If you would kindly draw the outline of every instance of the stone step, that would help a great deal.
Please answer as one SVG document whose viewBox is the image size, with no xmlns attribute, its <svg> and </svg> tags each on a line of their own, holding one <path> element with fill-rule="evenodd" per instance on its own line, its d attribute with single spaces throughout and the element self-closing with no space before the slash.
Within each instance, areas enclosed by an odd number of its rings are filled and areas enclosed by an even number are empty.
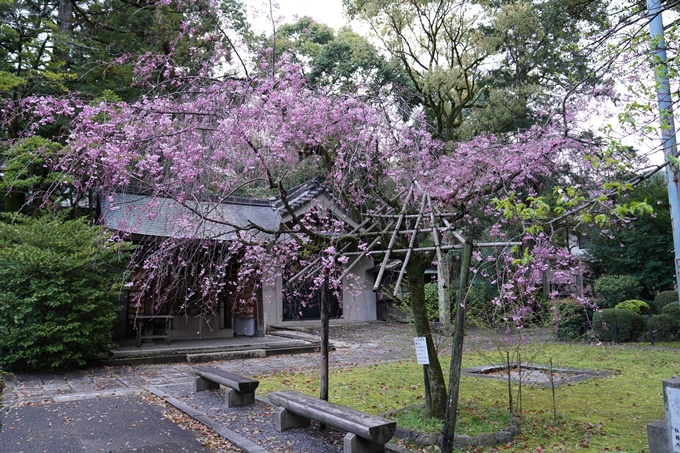
<svg viewBox="0 0 680 453">
<path fill-rule="evenodd" d="M 311 353 L 318 352 L 320 343 L 298 342 L 293 344 L 282 342 L 267 344 L 262 343 L 248 347 L 235 348 L 231 347 L 202 349 L 198 348 L 187 351 L 187 350 L 160 348 L 155 349 L 149 348 L 142 348 L 137 351 L 119 351 L 111 356 L 90 362 L 92 366 L 112 366 L 123 365 L 127 366 L 145 364 L 154 364 L 192 362 L 188 357 L 192 356 L 194 361 L 229 360 L 291 354 Z"/>
</svg>

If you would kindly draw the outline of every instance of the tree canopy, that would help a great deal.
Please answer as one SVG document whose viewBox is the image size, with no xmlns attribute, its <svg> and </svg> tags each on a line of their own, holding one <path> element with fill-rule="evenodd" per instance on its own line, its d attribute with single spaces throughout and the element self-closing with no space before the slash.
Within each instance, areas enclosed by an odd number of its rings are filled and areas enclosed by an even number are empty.
<svg viewBox="0 0 680 453">
<path fill-rule="evenodd" d="M 589 242 L 587 248 L 589 263 L 596 275 L 629 275 L 634 277 L 643 289 L 645 298 L 652 299 L 660 291 L 672 289 L 675 282 L 672 228 L 666 183 L 660 174 L 634 188 L 626 197 L 635 200 L 647 200 L 654 208 L 654 213 L 646 214 L 617 223 L 607 230 L 594 229 L 588 232 Z"/>
</svg>

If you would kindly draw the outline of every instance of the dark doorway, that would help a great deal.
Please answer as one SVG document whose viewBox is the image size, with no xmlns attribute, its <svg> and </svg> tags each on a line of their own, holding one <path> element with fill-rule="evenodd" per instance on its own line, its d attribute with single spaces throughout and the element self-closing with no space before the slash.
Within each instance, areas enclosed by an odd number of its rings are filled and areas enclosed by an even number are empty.
<svg viewBox="0 0 680 453">
<path fill-rule="evenodd" d="M 312 292 L 308 285 L 304 285 L 295 291 L 290 291 L 283 294 L 283 321 L 317 320 L 321 319 L 320 305 L 321 299 L 321 295 L 319 291 Z M 340 302 L 334 291 L 330 291 L 324 288 L 326 298 L 329 302 L 330 306 L 330 319 L 337 319 L 342 318 L 342 307 Z"/>
</svg>

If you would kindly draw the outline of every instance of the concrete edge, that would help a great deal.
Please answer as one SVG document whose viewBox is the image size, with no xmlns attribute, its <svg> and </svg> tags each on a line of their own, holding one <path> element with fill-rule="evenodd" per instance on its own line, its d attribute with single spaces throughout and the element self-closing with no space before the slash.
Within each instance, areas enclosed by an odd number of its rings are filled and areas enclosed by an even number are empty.
<svg viewBox="0 0 680 453">
<path fill-rule="evenodd" d="M 617 374 L 615 371 L 560 367 L 553 367 L 552 371 L 573 374 L 573 376 L 562 379 L 558 379 L 554 381 L 555 387 L 567 384 L 583 382 L 593 379 L 610 377 Z M 496 370 L 500 371 L 506 369 L 506 365 L 487 365 L 468 367 L 461 369 L 461 374 L 468 377 L 498 380 L 503 380 L 507 381 L 507 376 L 502 376 L 487 374 L 487 372 Z M 548 371 L 551 369 L 546 365 L 527 363 L 522 363 L 522 368 L 543 371 Z M 526 385 L 533 385 L 537 386 L 550 387 L 550 382 L 542 382 L 527 384 L 523 382 Z M 513 378 L 512 381 L 516 383 L 517 379 Z"/>
<path fill-rule="evenodd" d="M 268 450 L 221 425 L 217 422 L 198 411 L 185 404 L 159 389 L 153 386 L 146 386 L 145 389 L 164 400 L 169 404 L 206 426 L 242 450 L 246 453 L 269 453 Z"/>
</svg>

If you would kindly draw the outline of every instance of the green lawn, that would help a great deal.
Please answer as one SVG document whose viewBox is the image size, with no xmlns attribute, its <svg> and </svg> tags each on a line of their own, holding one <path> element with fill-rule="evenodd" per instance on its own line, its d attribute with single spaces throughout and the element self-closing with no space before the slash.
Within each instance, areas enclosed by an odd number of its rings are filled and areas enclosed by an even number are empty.
<svg viewBox="0 0 680 453">
<path fill-rule="evenodd" d="M 551 358 L 555 367 L 587 368 L 613 371 L 612 376 L 556 387 L 556 403 L 560 421 L 556 426 L 554 422 L 551 389 L 541 386 L 522 388 L 523 434 L 515 439 L 511 448 L 502 448 L 502 451 L 534 451 L 539 447 L 546 451 L 612 451 L 647 452 L 646 423 L 664 418 L 662 387 L 662 380 L 680 374 L 680 352 L 605 346 L 539 344 L 524 346 L 522 358 L 537 364 L 547 364 Z M 331 371 L 330 379 L 330 401 L 375 414 L 379 414 L 423 403 L 423 369 L 413 360 L 387 364 L 371 365 Z M 496 424 L 500 423 L 487 414 L 498 413 L 499 420 L 509 404 L 507 382 L 488 379 L 464 377 L 461 386 L 462 411 L 468 414 L 478 414 Z M 273 390 L 292 389 L 318 396 L 318 377 L 316 373 L 288 373 L 261 377 L 260 388 L 263 394 Z M 463 366 L 500 363 L 500 353 L 479 351 L 465 354 Z M 479 430 L 478 425 L 466 423 L 466 415 L 461 413 L 461 420 L 469 425 L 457 427 L 457 434 L 463 434 L 466 429 Z M 443 366 L 448 367 L 448 357 L 443 357 Z M 513 385 L 515 399 L 518 385 Z M 422 429 L 420 425 L 405 427 Z"/>
</svg>

